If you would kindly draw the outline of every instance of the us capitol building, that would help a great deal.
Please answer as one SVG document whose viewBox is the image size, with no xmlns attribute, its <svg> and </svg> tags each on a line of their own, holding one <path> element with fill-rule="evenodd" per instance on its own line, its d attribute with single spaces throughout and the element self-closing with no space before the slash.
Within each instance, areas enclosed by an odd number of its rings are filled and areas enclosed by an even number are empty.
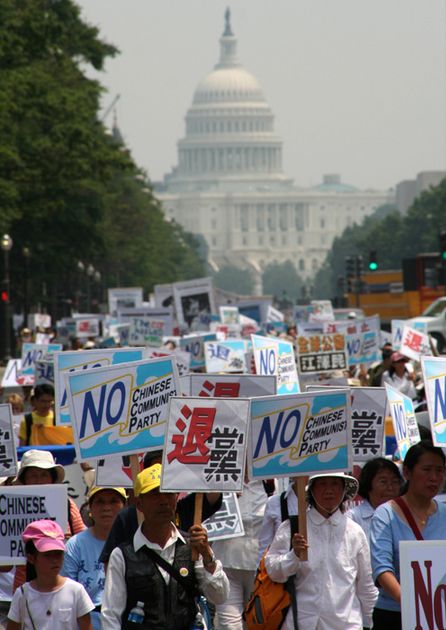
<svg viewBox="0 0 446 630">
<path fill-rule="evenodd" d="M 302 278 L 310 279 L 323 262 L 334 238 L 342 233 L 345 227 L 359 223 L 381 205 L 395 201 L 393 192 L 361 191 L 352 186 L 342 183 L 339 175 L 325 175 L 320 185 L 307 189 L 296 187 L 282 170 L 282 140 L 274 131 L 274 116 L 255 77 L 242 67 L 237 55 L 237 40 L 232 31 L 229 10 L 226 10 L 224 33 L 220 39 L 220 58 L 213 70 L 197 85 L 191 106 L 186 115 L 185 137 L 178 141 L 178 165 L 155 186 L 156 195 L 162 202 L 167 219 L 173 219 L 190 232 L 203 236 L 209 248 L 208 263 L 216 271 L 228 264 L 251 270 L 260 290 L 262 271 L 268 263 L 292 261 Z"/>
</svg>

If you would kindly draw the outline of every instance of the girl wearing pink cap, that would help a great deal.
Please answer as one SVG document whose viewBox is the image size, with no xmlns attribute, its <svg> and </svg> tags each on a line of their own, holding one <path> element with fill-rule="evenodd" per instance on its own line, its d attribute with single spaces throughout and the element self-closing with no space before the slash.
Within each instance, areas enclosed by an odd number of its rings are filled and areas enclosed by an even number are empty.
<svg viewBox="0 0 446 630">
<path fill-rule="evenodd" d="M 36 577 L 15 591 L 8 616 L 7 630 L 91 630 L 90 612 L 95 608 L 83 585 L 60 575 L 65 551 L 64 532 L 56 522 L 49 520 L 39 520 L 30 523 L 22 533 L 28 563 L 32 565 L 35 571 Z"/>
</svg>

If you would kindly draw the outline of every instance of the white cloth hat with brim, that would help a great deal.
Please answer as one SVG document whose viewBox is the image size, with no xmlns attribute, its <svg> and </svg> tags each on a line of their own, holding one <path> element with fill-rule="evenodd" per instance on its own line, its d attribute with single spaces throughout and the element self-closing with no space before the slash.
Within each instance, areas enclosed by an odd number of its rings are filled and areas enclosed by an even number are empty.
<svg viewBox="0 0 446 630">
<path fill-rule="evenodd" d="M 342 501 L 353 500 L 357 493 L 359 488 L 359 484 L 356 478 L 341 472 L 333 472 L 331 473 L 319 473 L 311 476 L 306 487 L 307 499 L 311 489 L 311 487 L 315 480 L 323 478 L 339 478 L 344 480 L 344 488 L 345 486 L 344 495 Z"/>
<path fill-rule="evenodd" d="M 65 473 L 64 468 L 60 465 L 55 463 L 52 453 L 49 451 L 32 449 L 25 452 L 22 457 L 19 470 L 17 477 L 18 481 L 22 481 L 24 471 L 28 468 L 33 467 L 50 470 L 52 469 L 56 471 L 56 480 L 58 483 L 62 483 L 65 477 Z"/>
</svg>

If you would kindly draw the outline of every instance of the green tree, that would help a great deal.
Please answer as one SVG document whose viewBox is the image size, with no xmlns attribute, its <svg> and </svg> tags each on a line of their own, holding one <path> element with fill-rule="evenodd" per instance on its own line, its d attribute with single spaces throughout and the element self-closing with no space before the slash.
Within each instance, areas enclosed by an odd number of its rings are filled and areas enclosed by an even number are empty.
<svg viewBox="0 0 446 630">
<path fill-rule="evenodd" d="M 294 301 L 300 296 L 301 290 L 303 283 L 292 262 L 288 260 L 282 263 L 271 263 L 266 266 L 262 276 L 263 292 L 266 295 L 274 295 L 278 301 L 285 297 Z"/>
<path fill-rule="evenodd" d="M 226 265 L 213 275 L 214 284 L 221 289 L 243 295 L 253 295 L 254 284 L 252 275 L 250 271 L 241 269 L 233 265 Z"/>
</svg>

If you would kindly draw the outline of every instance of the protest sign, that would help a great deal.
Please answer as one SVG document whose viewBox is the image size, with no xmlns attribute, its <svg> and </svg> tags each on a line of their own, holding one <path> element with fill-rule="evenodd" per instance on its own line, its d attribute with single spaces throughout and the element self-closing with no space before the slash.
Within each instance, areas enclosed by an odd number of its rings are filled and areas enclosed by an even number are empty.
<svg viewBox="0 0 446 630">
<path fill-rule="evenodd" d="M 51 327 L 51 315 L 47 314 L 37 313 L 32 313 L 27 315 L 27 327 L 32 330 L 36 330 L 38 328 L 42 328 L 42 329 Z"/>
<path fill-rule="evenodd" d="M 34 377 L 35 385 L 45 384 L 49 384 L 54 386 L 54 364 L 53 360 L 46 360 L 42 359 L 35 362 L 35 368 Z"/>
<path fill-rule="evenodd" d="M 191 359 L 191 355 L 189 352 L 183 351 L 177 348 L 172 350 L 163 346 L 164 347 L 158 348 L 146 347 L 147 358 L 156 358 L 166 356 L 174 356 L 176 363 L 179 376 L 181 377 L 189 374 Z"/>
<path fill-rule="evenodd" d="M 267 310 L 266 323 L 284 322 L 284 315 L 282 312 L 275 308 L 271 305 L 269 305 Z"/>
<path fill-rule="evenodd" d="M 216 397 L 247 398 L 256 396 L 271 395 L 276 395 L 276 377 L 263 375 L 230 375 L 198 374 L 189 374 L 181 388 L 187 391 L 188 396 Z"/>
<path fill-rule="evenodd" d="M 147 357 L 145 349 L 141 348 L 106 348 L 81 351 L 74 351 L 56 352 L 53 357 L 54 361 L 54 375 L 56 424 L 70 424 L 71 420 L 64 377 L 65 374 L 77 370 L 87 370 L 93 368 L 107 367 L 112 365 L 116 365 L 133 361 L 138 361 Z"/>
<path fill-rule="evenodd" d="M 130 324 L 135 320 L 151 320 L 157 322 L 163 322 L 162 335 L 170 336 L 173 332 L 173 307 L 165 308 L 158 308 L 146 306 L 138 308 L 127 308 L 119 309 L 118 314 L 118 321 L 122 324 Z"/>
<path fill-rule="evenodd" d="M 189 491 L 204 492 L 221 491 L 242 492 L 243 486 L 250 401 L 246 399 L 187 397 L 172 397 L 163 456 L 161 491 Z"/>
<path fill-rule="evenodd" d="M 143 302 L 143 289 L 140 287 L 134 287 L 126 288 L 123 287 L 119 288 L 108 288 L 108 297 L 109 313 L 116 314 L 118 310 L 125 308 L 138 308 L 142 306 Z"/>
<path fill-rule="evenodd" d="M 158 308 L 173 308 L 174 306 L 173 289 L 172 284 L 158 284 L 154 286 L 154 292 L 155 306 Z"/>
<path fill-rule="evenodd" d="M 404 327 L 408 326 L 419 332 L 426 334 L 428 333 L 427 328 L 427 323 L 418 321 L 406 320 L 401 320 L 393 319 L 391 322 L 392 346 L 394 351 L 400 351 L 402 340 Z"/>
<path fill-rule="evenodd" d="M 162 344 L 163 337 L 165 334 L 165 321 L 155 319 L 148 317 L 135 317 L 130 320 L 129 335 L 129 346 L 151 345 L 160 347 Z"/>
<path fill-rule="evenodd" d="M 293 343 L 275 338 L 251 335 L 256 371 L 260 375 L 273 375 L 277 377 L 277 395 L 286 395 L 299 392 L 300 390 L 298 377 L 295 363 Z"/>
<path fill-rule="evenodd" d="M 85 478 L 85 476 L 89 471 L 84 472 L 77 462 L 72 464 L 64 465 L 65 476 L 63 484 L 66 485 L 68 497 L 72 499 L 79 508 L 81 507 L 83 503 L 87 500 L 88 488 Z"/>
<path fill-rule="evenodd" d="M 24 343 L 22 347 L 21 368 L 21 375 L 28 376 L 34 378 L 35 362 L 38 360 L 45 359 L 47 355 L 58 351 L 62 351 L 62 344 L 46 344 Z"/>
<path fill-rule="evenodd" d="M 215 333 L 202 333 L 204 334 L 186 335 L 180 339 L 180 348 L 184 351 L 189 352 L 191 356 L 190 365 L 191 370 L 205 367 L 204 344 L 208 341 L 215 341 L 217 338 Z"/>
<path fill-rule="evenodd" d="M 124 455 L 162 448 L 167 419 L 170 397 L 179 394 L 178 379 L 174 357 L 137 361 L 131 363 L 65 373 L 70 412 L 78 460 L 82 461 L 115 455 Z"/>
<path fill-rule="evenodd" d="M 334 320 L 334 316 L 332 304 L 330 300 L 312 300 L 310 305 L 311 309 L 309 313 L 308 320 L 310 322 L 317 322 L 330 321 Z"/>
<path fill-rule="evenodd" d="M 385 388 L 377 387 L 355 387 L 350 389 L 351 401 L 351 424 L 353 461 L 356 463 L 365 462 L 373 458 L 383 456 L 384 444 L 384 432 L 387 397 Z M 306 386 L 306 391 L 324 391 L 324 389 L 338 389 L 338 387 L 326 387 L 314 385 Z"/>
<path fill-rule="evenodd" d="M 446 447 L 446 357 L 421 357 L 421 363 L 429 412 L 430 426 L 434 444 L 440 447 Z"/>
<path fill-rule="evenodd" d="M 98 317 L 75 317 L 76 332 L 76 336 L 80 339 L 85 339 L 91 337 L 98 337 L 100 334 L 100 326 Z"/>
<path fill-rule="evenodd" d="M 445 606 L 446 584 L 445 568 L 446 560 L 446 546 L 444 540 L 426 541 L 411 540 L 399 542 L 400 563 L 402 628 L 420 630 L 443 630 L 446 626 L 446 613 Z"/>
<path fill-rule="evenodd" d="M 201 325 L 211 321 L 211 315 L 216 312 L 215 308 L 212 281 L 213 280 L 207 277 L 172 284 L 174 300 L 178 322 L 181 325 L 187 325 L 190 330 L 206 330 Z"/>
<path fill-rule="evenodd" d="M 209 328 L 210 332 L 214 332 L 219 340 L 223 340 L 231 338 L 240 339 L 241 335 L 242 327 L 240 324 L 223 324 L 219 322 L 211 321 Z"/>
<path fill-rule="evenodd" d="M 12 409 L 10 404 L 0 404 L 0 477 L 11 477 L 17 475 L 17 458 L 16 447 L 14 437 L 14 427 L 13 422 Z"/>
<path fill-rule="evenodd" d="M 365 317 L 361 319 L 350 319 L 327 321 L 323 322 L 323 333 L 340 333 L 346 335 L 353 335 L 361 333 L 372 332 L 380 333 L 380 318 L 378 314 L 373 316 Z"/>
<path fill-rule="evenodd" d="M 299 336 L 307 337 L 311 335 L 322 335 L 324 331 L 324 322 L 320 322 L 316 323 L 316 322 L 311 323 L 307 322 L 297 322 L 297 331 Z"/>
<path fill-rule="evenodd" d="M 245 534 L 237 496 L 235 493 L 223 492 L 222 507 L 212 516 L 203 522 L 203 526 L 206 528 L 209 541 L 224 540 L 242 536 Z"/>
<path fill-rule="evenodd" d="M 240 324 L 240 315 L 238 307 L 234 306 L 230 306 L 224 305 L 226 306 L 219 306 L 220 319 L 222 324 L 232 325 L 235 324 Z"/>
<path fill-rule="evenodd" d="M 255 479 L 309 475 L 321 472 L 350 471 L 352 464 L 350 414 L 350 390 L 338 390 L 311 392 L 287 396 L 256 398 L 251 399 L 251 424 L 249 454 L 250 478 Z"/>
<path fill-rule="evenodd" d="M 395 437 L 397 442 L 400 459 L 403 461 L 409 448 L 420 441 L 420 436 L 413 405 L 413 401 L 408 397 L 392 387 L 386 384 L 386 390 L 391 414 Z"/>
<path fill-rule="evenodd" d="M 132 469 L 130 461 L 130 456 L 115 456 L 104 459 L 97 460 L 95 480 L 95 485 L 101 487 L 116 487 L 133 488 L 133 484 Z M 143 470 L 143 465 L 144 453 L 137 454 L 140 470 Z"/>
<path fill-rule="evenodd" d="M 42 519 L 48 519 L 55 520 L 66 532 L 67 524 L 67 487 L 62 484 L 45 484 L 43 485 L 11 486 L 0 486 L 0 565 L 21 564 L 26 564 L 25 550 L 21 535 L 26 526 L 31 522 Z"/>
<path fill-rule="evenodd" d="M 34 381 L 34 374 L 27 377 L 21 374 L 21 359 L 9 359 L 2 378 L 1 385 L 2 388 L 13 388 L 20 387 L 24 385 L 33 385 Z"/>
<path fill-rule="evenodd" d="M 268 307 L 273 304 L 271 298 L 266 297 L 259 299 L 245 299 L 239 300 L 236 304 L 239 310 L 240 315 L 251 319 L 260 324 L 267 321 L 267 317 Z"/>
<path fill-rule="evenodd" d="M 298 369 L 300 374 L 326 372 L 334 370 L 344 370 L 348 368 L 347 350 L 345 340 L 345 336 L 339 333 L 318 335 L 298 336 L 297 342 L 298 354 Z"/>
<path fill-rule="evenodd" d="M 400 353 L 409 358 L 415 361 L 420 361 L 421 356 L 431 356 L 432 354 L 428 335 L 408 326 L 404 326 L 403 329 L 400 349 Z"/>
<path fill-rule="evenodd" d="M 380 347 L 380 336 L 379 331 L 370 331 L 368 332 L 361 332 L 353 334 L 349 334 L 345 336 L 348 358 L 348 365 L 351 366 L 363 364 L 370 364 L 380 360 L 381 356 Z"/>
<path fill-rule="evenodd" d="M 204 344 L 206 372 L 210 373 L 215 372 L 246 372 L 245 358 L 245 354 L 247 350 L 247 344 L 245 340 L 238 339 L 228 340 L 222 341 L 209 341 Z"/>
</svg>

